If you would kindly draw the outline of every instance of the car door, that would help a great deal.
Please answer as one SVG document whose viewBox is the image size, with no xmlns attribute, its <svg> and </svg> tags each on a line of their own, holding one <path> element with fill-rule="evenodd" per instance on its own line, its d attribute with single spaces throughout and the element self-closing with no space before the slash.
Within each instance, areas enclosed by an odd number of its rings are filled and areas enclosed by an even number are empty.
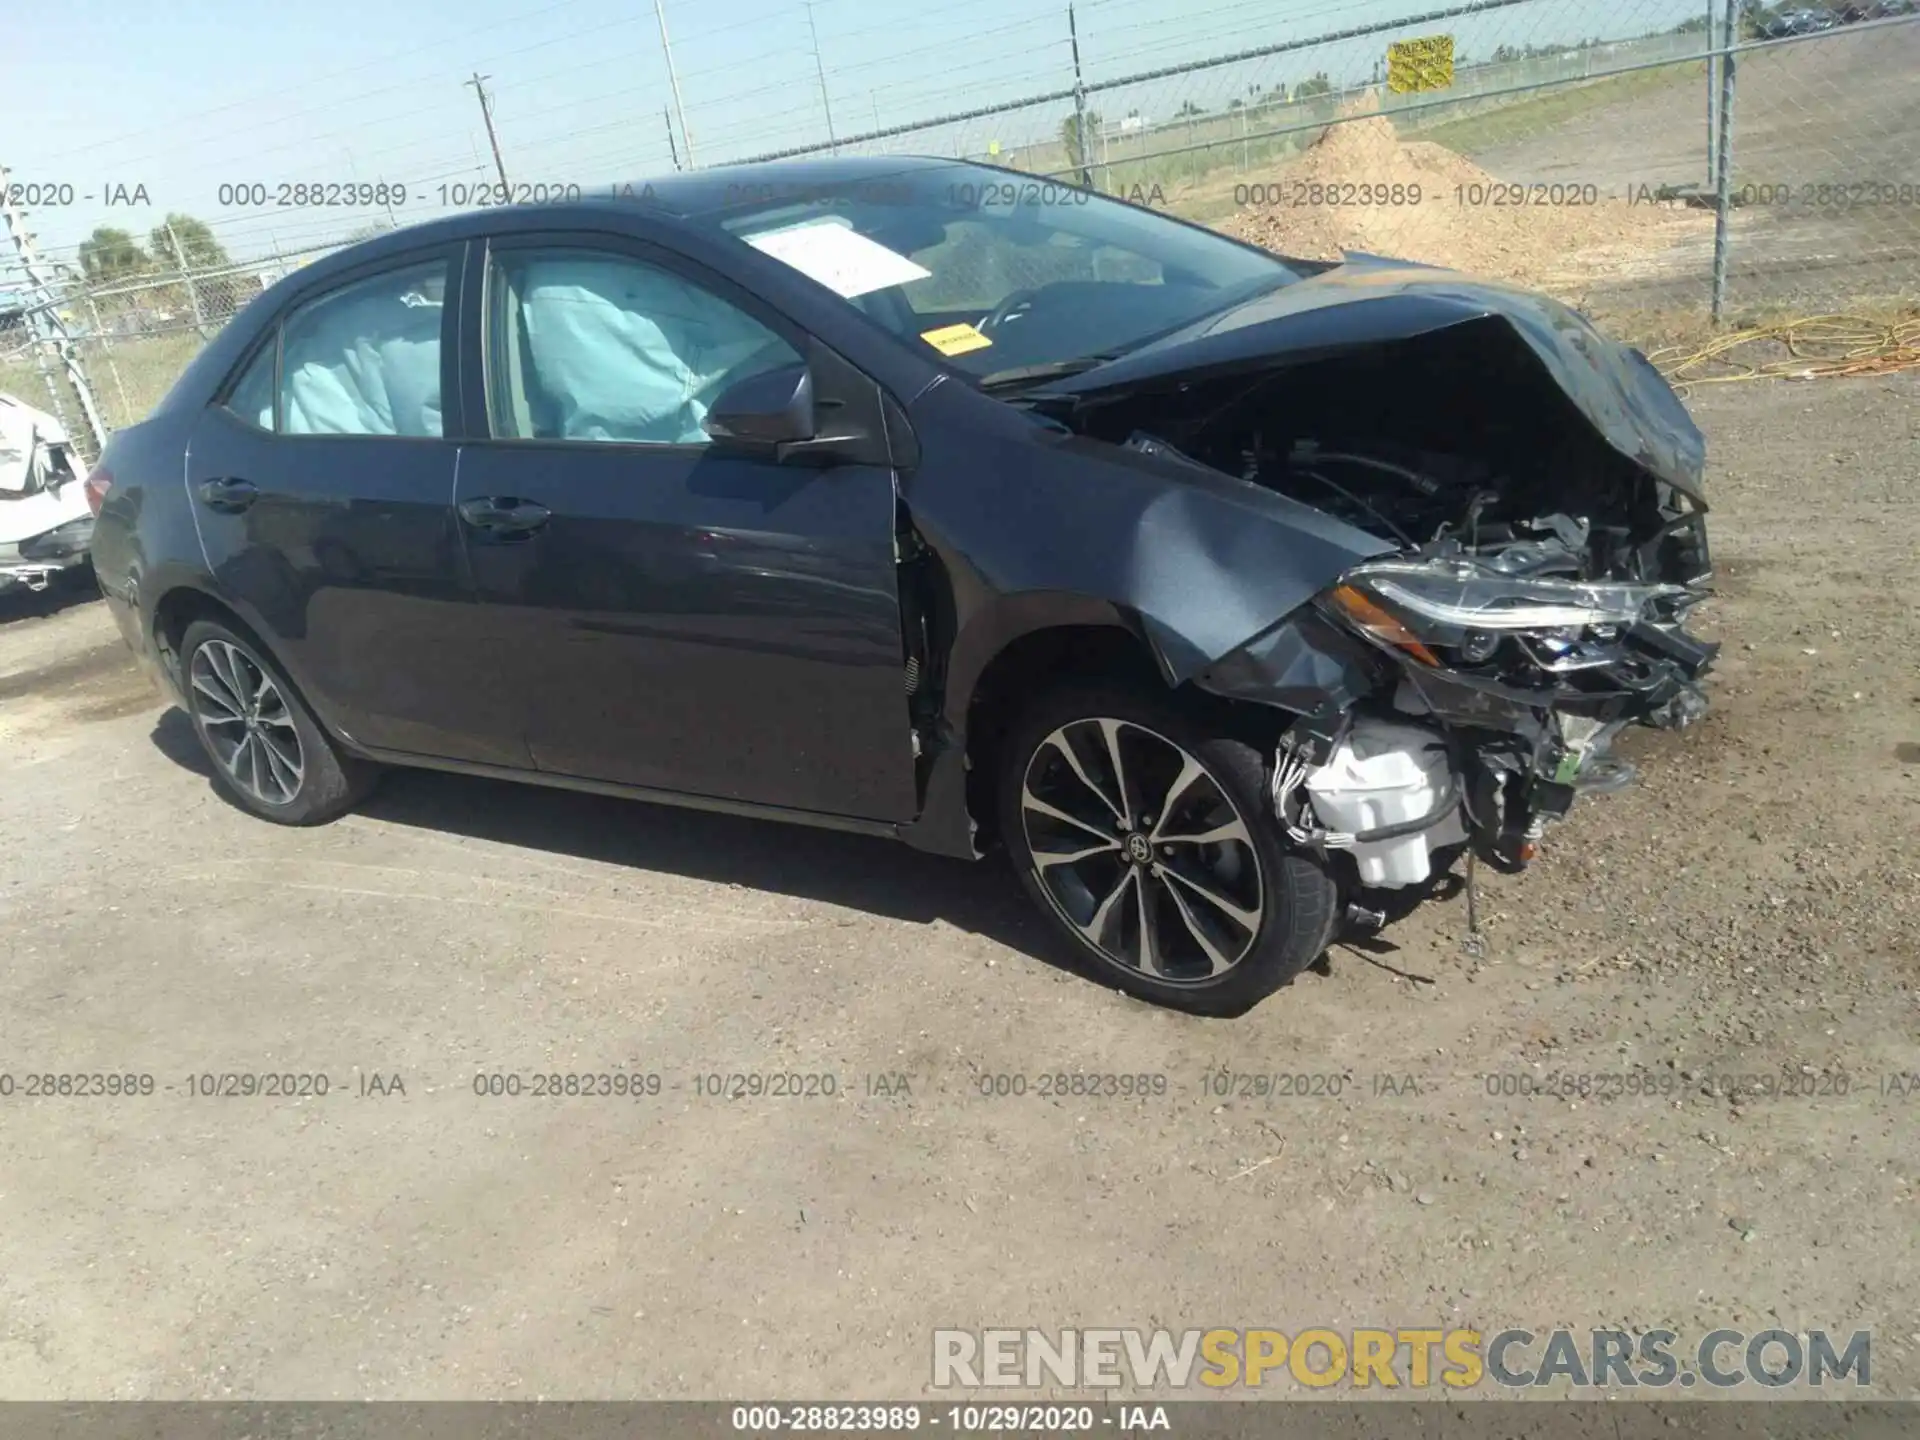
<svg viewBox="0 0 1920 1440">
<path fill-rule="evenodd" d="M 707 406 L 730 382 L 799 360 L 810 341 L 729 283 L 663 250 L 602 236 L 546 236 L 496 240 L 484 266 L 484 292 L 468 298 L 474 359 L 484 356 L 484 395 L 468 392 L 486 434 L 464 446 L 455 499 L 488 633 L 523 684 L 528 748 L 539 770 L 639 787 L 866 819 L 909 819 L 915 804 L 895 556 L 895 476 L 887 464 L 792 465 L 715 449 L 700 425 Z"/>
<path fill-rule="evenodd" d="M 494 658 L 476 643 L 474 597 L 452 508 L 457 449 L 442 399 L 459 395 L 454 335 L 462 246 L 433 249 L 350 274 L 295 303 L 271 328 L 194 429 L 185 480 L 209 566 L 218 588 L 282 661 L 320 715 L 357 744 L 381 750 L 525 767 L 517 706 Z"/>
</svg>

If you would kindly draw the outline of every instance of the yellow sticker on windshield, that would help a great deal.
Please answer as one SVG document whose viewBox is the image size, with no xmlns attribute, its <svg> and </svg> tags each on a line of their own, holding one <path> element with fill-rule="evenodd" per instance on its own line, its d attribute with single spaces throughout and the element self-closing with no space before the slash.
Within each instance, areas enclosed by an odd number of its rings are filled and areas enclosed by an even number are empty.
<svg viewBox="0 0 1920 1440">
<path fill-rule="evenodd" d="M 970 323 L 960 323 L 923 332 L 921 338 L 944 355 L 954 356 L 990 346 L 993 342 Z"/>
</svg>

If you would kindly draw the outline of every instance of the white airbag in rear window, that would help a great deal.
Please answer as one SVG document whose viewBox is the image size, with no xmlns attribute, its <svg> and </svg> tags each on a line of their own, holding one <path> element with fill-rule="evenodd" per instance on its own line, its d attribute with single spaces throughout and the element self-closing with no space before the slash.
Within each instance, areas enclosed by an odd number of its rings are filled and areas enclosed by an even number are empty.
<svg viewBox="0 0 1920 1440">
<path fill-rule="evenodd" d="M 319 300 L 288 319 L 283 343 L 282 370 L 287 433 L 436 437 L 442 435 L 440 336 L 445 265 L 438 263 L 360 282 Z"/>
</svg>

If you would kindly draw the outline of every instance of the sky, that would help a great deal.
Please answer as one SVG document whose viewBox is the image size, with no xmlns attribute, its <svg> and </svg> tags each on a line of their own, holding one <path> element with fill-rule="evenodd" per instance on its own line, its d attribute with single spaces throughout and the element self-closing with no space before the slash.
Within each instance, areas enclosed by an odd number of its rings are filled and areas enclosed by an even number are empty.
<svg viewBox="0 0 1920 1440">
<path fill-rule="evenodd" d="M 13 0 L 1 29 L 10 83 L 0 89 L 0 162 L 15 187 L 42 187 L 28 222 L 45 259 L 73 263 L 77 246 L 98 224 L 117 225 L 141 238 L 170 211 L 204 219 L 237 260 L 330 243 L 372 223 L 419 221 L 458 207 L 464 187 L 496 178 L 471 75 L 483 74 L 510 182 L 597 187 L 671 170 L 667 114 L 673 103 L 651 0 L 338 0 L 286 7 L 236 0 L 137 5 L 128 0 Z M 1066 0 L 812 0 L 783 0 L 665 0 L 665 14 L 694 160 L 703 166 L 828 139 L 874 129 L 1072 87 Z M 1449 8 L 1443 0 L 1074 0 L 1083 75 L 1091 83 L 1214 55 Z M 1698 0 L 1526 0 L 1507 9 L 1396 33 L 1452 32 L 1469 57 L 1512 46 L 1617 38 L 1666 28 L 1704 9 Z M 1094 96 L 1101 113 L 1169 116 L 1185 99 L 1217 111 L 1249 85 L 1292 84 L 1321 69 L 1338 81 L 1367 79 L 1392 35 L 1377 35 Z M 1058 102 L 861 147 L 925 153 L 979 153 L 1057 134 L 1071 102 Z M 391 208 L 222 205 L 222 184 L 268 188 L 295 182 L 405 185 L 406 201 Z M 676 118 L 673 143 L 683 164 L 688 147 Z M 13 257 L 0 240 L 0 284 Z"/>
</svg>

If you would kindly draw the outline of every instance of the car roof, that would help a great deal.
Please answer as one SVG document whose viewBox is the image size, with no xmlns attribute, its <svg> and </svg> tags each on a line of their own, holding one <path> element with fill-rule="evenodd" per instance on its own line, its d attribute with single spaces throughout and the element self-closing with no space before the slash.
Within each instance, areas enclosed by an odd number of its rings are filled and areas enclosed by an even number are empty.
<svg viewBox="0 0 1920 1440">
<path fill-rule="evenodd" d="M 671 215 L 691 217 L 749 205 L 762 204 L 811 191 L 871 185 L 888 178 L 972 164 L 963 160 L 925 156 L 836 156 L 783 159 L 676 172 L 608 187 L 623 199 L 649 194 L 654 204 Z"/>
<path fill-rule="evenodd" d="M 344 247 L 292 271 L 272 288 L 303 288 L 308 280 L 422 245 L 483 237 L 504 228 L 504 216 L 557 223 L 619 209 L 673 224 L 741 208 L 757 208 L 788 199 L 882 185 L 889 178 L 956 168 L 979 170 L 991 174 L 1019 174 L 971 161 L 925 156 L 842 156 L 793 159 L 714 167 L 626 181 L 544 188 L 576 191 L 573 195 L 526 204 L 494 205 L 465 210 L 391 230 Z M 483 195 L 491 186 L 482 180 L 470 187 Z"/>
<path fill-rule="evenodd" d="M 231 322 L 197 355 L 156 408 L 155 414 L 175 404 L 203 404 L 243 351 L 298 295 L 332 284 L 337 278 L 428 247 L 484 239 L 505 230 L 548 225 L 560 230 L 581 222 L 595 227 L 614 211 L 669 229 L 720 212 L 884 184 L 887 178 L 959 168 L 993 175 L 1018 173 L 970 161 L 928 156 L 831 156 L 770 161 L 679 172 L 647 179 L 580 186 L 573 196 L 526 204 L 484 206 L 430 219 L 349 244 L 287 271 L 247 307 L 248 320 Z M 490 187 L 483 181 L 471 187 L 484 195 Z"/>
</svg>

